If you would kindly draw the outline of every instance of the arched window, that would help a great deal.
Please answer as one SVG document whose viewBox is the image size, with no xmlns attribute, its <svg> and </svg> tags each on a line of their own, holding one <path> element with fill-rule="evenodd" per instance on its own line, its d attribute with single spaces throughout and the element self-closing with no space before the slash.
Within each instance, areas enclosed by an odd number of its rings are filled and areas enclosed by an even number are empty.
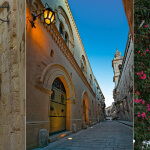
<svg viewBox="0 0 150 150">
<path fill-rule="evenodd" d="M 59 30 L 60 33 L 63 38 L 64 33 L 63 32 L 63 30 L 64 28 L 62 23 L 60 23 Z"/>
<path fill-rule="evenodd" d="M 118 67 L 119 69 L 120 72 L 122 68 L 122 67 L 121 63 Z"/>
<path fill-rule="evenodd" d="M 54 81 L 52 85 L 52 87 L 54 87 L 60 90 L 61 92 L 62 90 L 65 94 L 66 92 L 64 85 L 61 80 L 57 77 Z"/>
<path fill-rule="evenodd" d="M 82 55 L 81 62 L 81 69 L 84 75 L 87 76 L 87 68 L 85 59 L 84 55 Z"/>
<path fill-rule="evenodd" d="M 68 45 L 68 35 L 66 31 L 65 35 L 65 39 L 64 39 L 66 44 Z"/>
<path fill-rule="evenodd" d="M 93 81 L 92 76 L 90 73 L 90 77 L 89 81 L 91 86 L 93 85 Z"/>
<path fill-rule="evenodd" d="M 68 47 L 72 54 L 74 54 L 74 45 L 75 47 L 74 38 L 73 30 L 71 24 L 70 20 L 71 21 L 69 17 L 68 16 L 68 15 L 62 6 L 59 6 L 55 9 L 57 9 L 57 12 L 58 16 L 57 14 L 58 23 L 59 25 L 57 26 L 59 31 L 59 26 L 61 22 L 63 25 L 62 27 L 63 31 L 63 36 L 64 40 L 66 43 Z M 66 36 L 64 31 L 68 32 L 67 33 L 67 34 Z"/>
</svg>

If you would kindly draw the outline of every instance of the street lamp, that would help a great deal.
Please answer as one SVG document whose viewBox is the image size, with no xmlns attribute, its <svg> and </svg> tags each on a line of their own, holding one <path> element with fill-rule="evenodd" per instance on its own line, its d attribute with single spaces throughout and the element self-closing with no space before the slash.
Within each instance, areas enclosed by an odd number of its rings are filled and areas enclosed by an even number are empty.
<svg viewBox="0 0 150 150">
<path fill-rule="evenodd" d="M 44 22 L 48 25 L 52 24 L 53 23 L 54 23 L 55 18 L 55 14 L 53 10 L 51 9 L 47 3 L 45 5 L 45 10 L 44 8 L 43 12 L 38 15 L 36 15 L 32 13 L 31 14 L 33 18 L 32 22 L 31 20 L 30 22 L 33 29 L 33 27 L 36 28 L 35 23 L 35 22 L 39 16 L 40 17 L 42 15 L 44 15 Z"/>
</svg>

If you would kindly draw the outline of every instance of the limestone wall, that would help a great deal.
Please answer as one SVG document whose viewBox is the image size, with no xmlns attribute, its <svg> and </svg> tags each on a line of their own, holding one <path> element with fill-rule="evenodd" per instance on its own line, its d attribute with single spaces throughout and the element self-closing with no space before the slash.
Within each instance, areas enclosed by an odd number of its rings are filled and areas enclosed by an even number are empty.
<svg viewBox="0 0 150 150">
<path fill-rule="evenodd" d="M 5 19 L 3 20 L 9 19 L 9 23 L 1 22 L 0 20 L 0 69 L 1 79 L 1 83 L 0 114 L 0 150 L 24 150 L 25 144 L 25 2 L 18 0 L 8 0 L 7 1 L 0 0 L 0 5 L 4 6 L 9 3 L 10 8 L 7 12 L 7 9 L 0 9 L 0 18 Z"/>
<path fill-rule="evenodd" d="M 98 86 L 100 86 L 95 82 L 94 78 L 95 79 L 94 75 L 91 68 L 90 63 L 88 59 L 84 48 L 82 43 L 82 39 L 80 37 L 80 33 L 79 33 L 76 25 L 72 14 L 67 0 L 41 0 L 41 1 L 43 4 L 48 3 L 51 8 L 58 13 L 59 19 L 58 18 L 57 16 L 56 20 L 56 25 L 59 30 L 59 25 L 61 20 L 62 21 L 66 31 L 68 32 L 68 26 L 67 24 L 69 23 L 71 27 L 71 29 L 73 33 L 73 37 L 74 41 L 72 50 L 70 51 L 73 51 L 73 55 L 77 62 L 79 66 L 81 66 L 81 62 L 82 54 L 85 58 L 87 67 L 86 76 L 87 79 L 89 83 L 90 81 L 90 74 L 92 75 L 92 79 L 93 83 L 91 86 L 94 92 L 95 91 L 96 91 Z M 61 7 L 64 12 L 65 12 L 67 17 L 68 17 L 68 21 L 67 21 L 61 17 L 58 12 L 58 8 Z"/>
<path fill-rule="evenodd" d="M 50 125 L 50 120 L 49 116 L 50 108 L 50 100 L 52 85 L 52 83 L 56 77 L 59 77 L 65 86 L 67 98 L 67 117 L 66 126 L 67 130 L 72 130 L 72 124 L 76 123 L 77 130 L 81 130 L 83 126 L 83 99 L 86 98 L 87 108 L 87 114 L 88 124 L 93 124 L 104 118 L 102 107 L 100 101 L 104 101 L 104 96 L 99 94 L 102 93 L 98 87 L 96 92 L 93 91 L 93 87 L 91 87 L 88 79 L 81 70 L 79 65 L 78 58 L 84 52 L 82 48 L 79 44 L 79 40 L 77 36 L 76 42 L 74 37 L 74 43 L 78 48 L 74 50 L 77 51 L 73 53 L 65 43 L 62 37 L 59 32 L 57 24 L 48 26 L 42 22 L 44 22 L 42 16 L 36 23 L 36 28 L 32 28 L 29 20 L 33 19 L 31 18 L 31 12 L 38 14 L 41 12 L 39 11 L 43 6 L 40 0 L 36 1 L 32 1 L 27 1 L 26 18 L 26 26 L 27 62 L 27 103 L 26 107 L 27 117 L 27 148 L 30 149 L 36 147 L 38 144 L 38 133 L 40 129 L 45 128 L 49 133 Z M 65 5 L 64 1 L 59 1 L 59 5 Z M 51 4 L 52 9 L 53 7 L 53 3 L 56 4 L 54 0 Z M 77 56 L 75 54 L 78 50 L 79 52 Z M 72 28 L 73 32 L 75 30 L 73 26 Z M 53 56 L 51 55 L 51 51 L 53 51 Z M 76 35 L 77 31 L 72 34 Z M 66 13 L 68 13 L 68 9 L 66 9 Z M 91 68 L 87 66 L 87 69 Z M 68 27 L 65 28 L 68 30 Z"/>
<path fill-rule="evenodd" d="M 117 93 L 115 98 L 115 102 L 117 102 L 117 101 L 121 103 L 121 105 L 119 104 L 117 104 L 117 108 L 119 112 L 118 117 L 124 120 L 133 121 L 133 53 L 134 55 L 133 47 L 133 43 L 130 35 L 129 34 L 128 39 L 125 52 L 123 61 L 122 66 L 123 68 L 119 77 L 119 79 L 117 87 Z"/>
</svg>

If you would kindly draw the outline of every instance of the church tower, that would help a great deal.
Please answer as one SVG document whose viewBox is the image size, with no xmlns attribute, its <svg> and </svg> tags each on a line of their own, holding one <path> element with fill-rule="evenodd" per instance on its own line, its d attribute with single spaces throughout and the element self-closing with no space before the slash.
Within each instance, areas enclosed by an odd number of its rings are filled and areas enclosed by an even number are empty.
<svg viewBox="0 0 150 150">
<path fill-rule="evenodd" d="M 118 51 L 118 49 L 116 49 L 116 54 L 115 52 L 114 59 L 112 61 L 112 65 L 114 72 L 113 82 L 115 82 L 115 87 L 117 85 L 120 73 L 121 69 L 122 69 L 122 65 L 123 57 L 121 56 L 121 52 Z"/>
</svg>

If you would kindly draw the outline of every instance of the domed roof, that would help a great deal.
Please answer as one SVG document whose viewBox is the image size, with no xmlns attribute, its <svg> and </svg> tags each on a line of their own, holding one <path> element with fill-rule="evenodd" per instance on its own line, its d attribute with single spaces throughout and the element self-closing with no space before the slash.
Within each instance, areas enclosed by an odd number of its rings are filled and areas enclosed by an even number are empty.
<svg viewBox="0 0 150 150">
<path fill-rule="evenodd" d="M 118 57 L 122 56 L 121 55 L 121 52 L 118 51 L 118 49 L 116 49 L 115 58 Z"/>
</svg>

